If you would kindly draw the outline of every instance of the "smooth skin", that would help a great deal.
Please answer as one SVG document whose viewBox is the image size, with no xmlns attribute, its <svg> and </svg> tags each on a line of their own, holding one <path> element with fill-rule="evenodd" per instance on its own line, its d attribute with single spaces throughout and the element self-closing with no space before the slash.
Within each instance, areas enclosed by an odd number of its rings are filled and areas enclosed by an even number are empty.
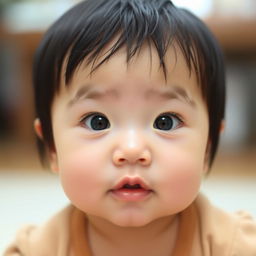
<svg viewBox="0 0 256 256">
<path fill-rule="evenodd" d="M 159 59 L 156 52 L 146 46 L 126 65 L 126 51 L 120 51 L 90 75 L 91 66 L 81 65 L 67 88 L 62 80 L 60 93 L 55 96 L 52 108 L 52 120 L 55 148 L 50 150 L 51 169 L 59 174 L 65 193 L 74 205 L 87 214 L 89 221 L 89 237 L 94 255 L 162 255 L 169 255 L 174 245 L 179 221 L 178 214 L 192 203 L 198 195 L 202 178 L 208 167 L 207 156 L 209 124 L 207 110 L 194 72 L 189 72 L 185 60 L 177 47 L 168 50 L 166 62 L 168 72 L 165 80 L 163 71 L 159 66 Z M 116 184 L 125 177 L 138 177 L 146 183 L 151 191 L 148 196 L 131 202 L 116 198 L 111 191 Z M 42 137 L 40 120 L 36 119 L 35 126 L 38 135 Z"/>
</svg>

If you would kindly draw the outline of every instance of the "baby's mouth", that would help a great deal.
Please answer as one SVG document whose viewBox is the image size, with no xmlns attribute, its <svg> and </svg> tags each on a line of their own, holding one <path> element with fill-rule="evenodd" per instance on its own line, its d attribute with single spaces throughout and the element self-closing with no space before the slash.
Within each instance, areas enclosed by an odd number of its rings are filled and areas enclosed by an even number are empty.
<svg viewBox="0 0 256 256">
<path fill-rule="evenodd" d="M 146 199 L 153 192 L 145 183 L 142 179 L 138 178 L 134 178 L 126 177 L 117 184 L 114 188 L 110 190 L 111 194 L 117 199 L 123 201 L 141 201 Z"/>
<path fill-rule="evenodd" d="M 131 184 L 126 184 L 121 188 L 126 189 L 132 189 L 133 190 L 138 189 L 142 189 L 141 185 L 139 184 L 129 185 Z"/>
<path fill-rule="evenodd" d="M 132 194 L 137 193 L 142 193 L 144 191 L 148 191 L 150 190 L 143 187 L 139 184 L 133 184 L 135 185 L 128 184 L 124 184 L 123 186 L 113 191 L 117 191 L 125 193 L 131 193 L 129 194 L 134 193 Z"/>
</svg>

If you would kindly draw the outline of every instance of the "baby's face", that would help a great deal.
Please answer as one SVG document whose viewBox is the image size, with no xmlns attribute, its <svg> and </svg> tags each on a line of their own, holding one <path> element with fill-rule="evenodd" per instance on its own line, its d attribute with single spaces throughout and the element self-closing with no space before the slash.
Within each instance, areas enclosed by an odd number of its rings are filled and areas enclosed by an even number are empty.
<svg viewBox="0 0 256 256">
<path fill-rule="evenodd" d="M 59 172 L 64 190 L 72 203 L 91 217 L 97 216 L 119 226 L 142 226 L 160 218 L 180 212 L 194 200 L 198 193 L 202 176 L 207 167 L 206 152 L 208 140 L 208 118 L 206 106 L 202 98 L 195 74 L 190 75 L 182 54 L 177 50 L 177 61 L 174 52 L 171 48 L 167 55 L 170 59 L 167 63 L 167 80 L 165 80 L 163 72 L 159 67 L 159 60 L 156 52 L 152 50 L 151 57 L 147 46 L 126 66 L 126 53 L 121 51 L 100 67 L 89 77 L 90 67 L 81 66 L 75 75 L 68 89 L 62 84 L 60 93 L 55 97 L 52 109 L 52 122 L 56 151 L 52 152 L 51 164 L 53 169 Z"/>
</svg>

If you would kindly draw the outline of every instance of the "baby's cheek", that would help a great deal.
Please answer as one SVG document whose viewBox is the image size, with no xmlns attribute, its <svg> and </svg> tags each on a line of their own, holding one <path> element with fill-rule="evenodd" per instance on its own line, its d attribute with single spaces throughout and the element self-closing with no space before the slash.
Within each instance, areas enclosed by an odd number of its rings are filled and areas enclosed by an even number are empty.
<svg viewBox="0 0 256 256">
<path fill-rule="evenodd" d="M 181 167 L 180 170 L 174 174 L 175 176 L 171 185 L 174 189 L 176 192 L 176 199 L 186 204 L 190 204 L 194 199 L 198 193 L 200 187 L 201 181 L 200 167 L 194 166 L 184 165 L 182 169 Z"/>
<path fill-rule="evenodd" d="M 202 176 L 203 162 L 188 156 L 186 158 L 178 156 L 168 163 L 170 163 L 165 169 L 165 179 L 162 179 L 162 188 L 165 196 L 164 198 L 165 204 L 171 205 L 178 211 L 185 209 L 195 198 L 199 192 Z"/>
<path fill-rule="evenodd" d="M 60 169 L 60 173 L 62 185 L 65 192 L 69 199 L 77 206 L 90 204 L 94 202 L 97 194 L 96 188 L 100 186 L 100 175 L 99 170 L 97 164 L 98 163 L 97 159 L 94 159 L 83 154 L 75 154 L 63 160 L 62 165 Z"/>
</svg>

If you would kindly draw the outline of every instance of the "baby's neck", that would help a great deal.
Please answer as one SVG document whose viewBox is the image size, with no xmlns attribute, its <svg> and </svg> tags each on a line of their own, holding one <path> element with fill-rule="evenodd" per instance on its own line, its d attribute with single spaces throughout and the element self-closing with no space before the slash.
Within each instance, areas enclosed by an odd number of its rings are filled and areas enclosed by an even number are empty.
<svg viewBox="0 0 256 256">
<path fill-rule="evenodd" d="M 143 227 L 133 227 L 129 228 L 125 227 L 120 227 L 102 219 L 89 216 L 88 234 L 91 248 L 94 256 L 101 256 L 105 255 L 112 256 L 131 256 L 129 255 L 138 256 L 144 255 L 151 256 L 157 256 L 155 255 L 170 256 L 175 244 L 178 227 L 179 218 L 176 216 L 165 217 L 157 220 Z"/>
</svg>

